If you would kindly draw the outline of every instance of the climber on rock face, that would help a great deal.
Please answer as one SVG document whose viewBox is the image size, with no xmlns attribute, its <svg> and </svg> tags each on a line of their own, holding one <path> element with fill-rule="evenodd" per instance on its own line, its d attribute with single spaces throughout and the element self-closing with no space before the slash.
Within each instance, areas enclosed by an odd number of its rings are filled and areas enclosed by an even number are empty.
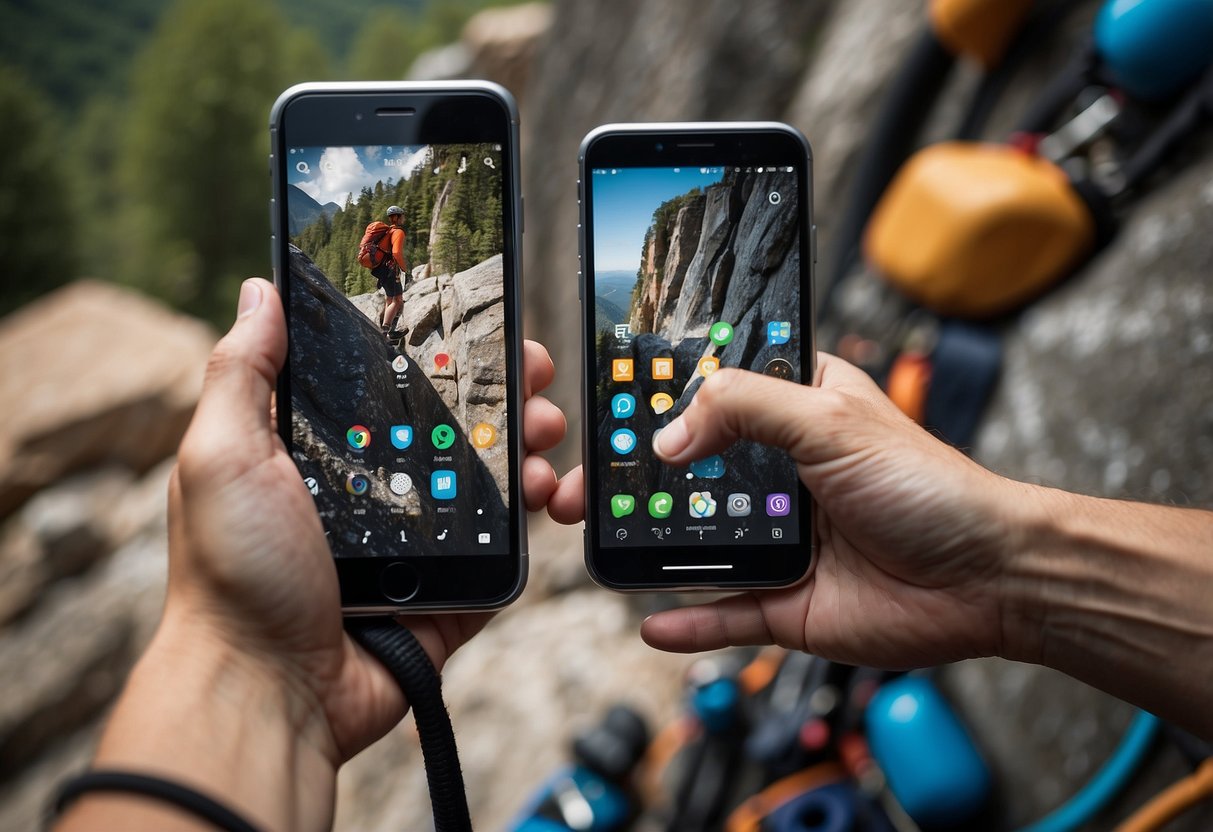
<svg viewBox="0 0 1213 832">
<path fill-rule="evenodd" d="M 390 257 L 384 264 L 383 271 L 375 275 L 387 296 L 381 325 L 385 333 L 390 335 L 396 317 L 402 309 L 403 283 L 407 280 L 408 268 L 403 251 L 405 239 L 405 231 L 403 227 L 403 209 L 393 204 L 387 210 L 387 221 L 392 227 L 388 233 Z"/>
</svg>

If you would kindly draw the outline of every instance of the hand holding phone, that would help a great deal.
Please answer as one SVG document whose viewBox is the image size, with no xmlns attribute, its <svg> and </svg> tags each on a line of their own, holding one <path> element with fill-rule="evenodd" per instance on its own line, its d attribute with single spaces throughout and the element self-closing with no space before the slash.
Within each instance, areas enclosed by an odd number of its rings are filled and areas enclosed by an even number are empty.
<svg viewBox="0 0 1213 832">
<path fill-rule="evenodd" d="M 621 590 L 785 586 L 805 577 L 811 564 L 811 502 L 786 451 L 746 441 L 673 467 L 653 454 L 653 439 L 691 404 L 704 380 L 723 367 L 742 368 L 784 380 L 809 383 L 813 377 L 811 157 L 805 138 L 785 124 L 729 124 L 610 125 L 593 131 L 582 144 L 580 192 L 582 253 L 587 567 L 600 584 Z"/>
<path fill-rule="evenodd" d="M 277 101 L 272 119 L 276 275 L 287 311 L 290 350 L 277 387 L 281 435 L 314 499 L 339 573 L 343 608 L 349 613 L 498 608 L 519 595 L 526 576 L 524 503 L 521 492 L 520 206 L 516 107 L 505 89 L 485 83 L 399 84 L 309 84 L 290 89 Z"/>
</svg>

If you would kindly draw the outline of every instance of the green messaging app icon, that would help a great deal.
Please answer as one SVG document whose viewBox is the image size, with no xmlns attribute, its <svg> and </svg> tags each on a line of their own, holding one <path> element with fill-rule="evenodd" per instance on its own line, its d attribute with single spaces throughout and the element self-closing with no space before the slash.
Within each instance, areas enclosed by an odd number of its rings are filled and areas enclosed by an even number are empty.
<svg viewBox="0 0 1213 832">
<path fill-rule="evenodd" d="M 650 497 L 648 505 L 649 513 L 653 518 L 662 519 L 669 517 L 673 509 L 673 499 L 671 493 L 660 491 L 655 493 Z"/>
<path fill-rule="evenodd" d="M 720 321 L 713 324 L 709 330 L 709 339 L 717 346 L 724 346 L 730 343 L 733 338 L 733 328 L 728 322 Z"/>
<path fill-rule="evenodd" d="M 616 518 L 620 518 L 632 514 L 635 508 L 635 499 L 633 495 L 627 494 L 617 494 L 612 496 L 610 502 L 612 514 Z"/>
<path fill-rule="evenodd" d="M 455 431 L 450 425 L 444 424 L 439 424 L 432 430 L 431 435 L 432 442 L 435 448 L 439 450 L 445 450 L 451 447 L 455 440 Z"/>
</svg>

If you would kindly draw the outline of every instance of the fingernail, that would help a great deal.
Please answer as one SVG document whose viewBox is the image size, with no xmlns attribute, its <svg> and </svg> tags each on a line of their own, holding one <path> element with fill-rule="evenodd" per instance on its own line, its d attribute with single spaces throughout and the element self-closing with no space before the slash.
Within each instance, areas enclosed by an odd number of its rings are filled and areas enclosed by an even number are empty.
<svg viewBox="0 0 1213 832">
<path fill-rule="evenodd" d="M 661 455 L 667 457 L 675 456 L 687 447 L 690 441 L 690 434 L 684 418 L 679 417 L 657 433 L 653 441 L 654 449 Z"/>
<path fill-rule="evenodd" d="M 262 291 L 258 283 L 251 279 L 245 281 L 242 285 L 239 297 L 238 304 L 237 317 L 242 318 L 247 316 L 254 312 L 259 306 L 262 300 Z"/>
</svg>

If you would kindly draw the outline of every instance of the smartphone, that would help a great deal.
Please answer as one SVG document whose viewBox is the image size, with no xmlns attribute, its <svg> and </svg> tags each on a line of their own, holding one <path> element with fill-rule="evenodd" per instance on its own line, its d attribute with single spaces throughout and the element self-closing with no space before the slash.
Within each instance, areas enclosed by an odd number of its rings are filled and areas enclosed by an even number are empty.
<svg viewBox="0 0 1213 832">
<path fill-rule="evenodd" d="M 481 83 L 312 83 L 289 88 L 277 101 L 270 116 L 274 277 L 285 305 L 289 350 L 277 387 L 278 430 L 316 504 L 338 572 L 343 610 L 348 614 L 491 609 L 506 605 L 522 591 L 526 577 L 525 516 L 521 491 L 521 390 L 519 124 L 516 105 L 504 87 Z"/>
<path fill-rule="evenodd" d="M 731 589 L 787 586 L 805 578 L 812 566 L 812 501 L 784 451 L 743 440 L 717 455 L 677 468 L 661 463 L 651 448 L 654 435 L 688 407 L 705 378 L 720 367 L 742 368 L 795 383 L 812 383 L 815 365 L 812 282 L 816 232 L 811 219 L 811 150 L 805 138 L 793 128 L 779 123 L 611 124 L 593 130 L 581 143 L 579 184 L 584 379 L 583 396 L 587 568 L 599 584 L 616 590 Z"/>
</svg>

